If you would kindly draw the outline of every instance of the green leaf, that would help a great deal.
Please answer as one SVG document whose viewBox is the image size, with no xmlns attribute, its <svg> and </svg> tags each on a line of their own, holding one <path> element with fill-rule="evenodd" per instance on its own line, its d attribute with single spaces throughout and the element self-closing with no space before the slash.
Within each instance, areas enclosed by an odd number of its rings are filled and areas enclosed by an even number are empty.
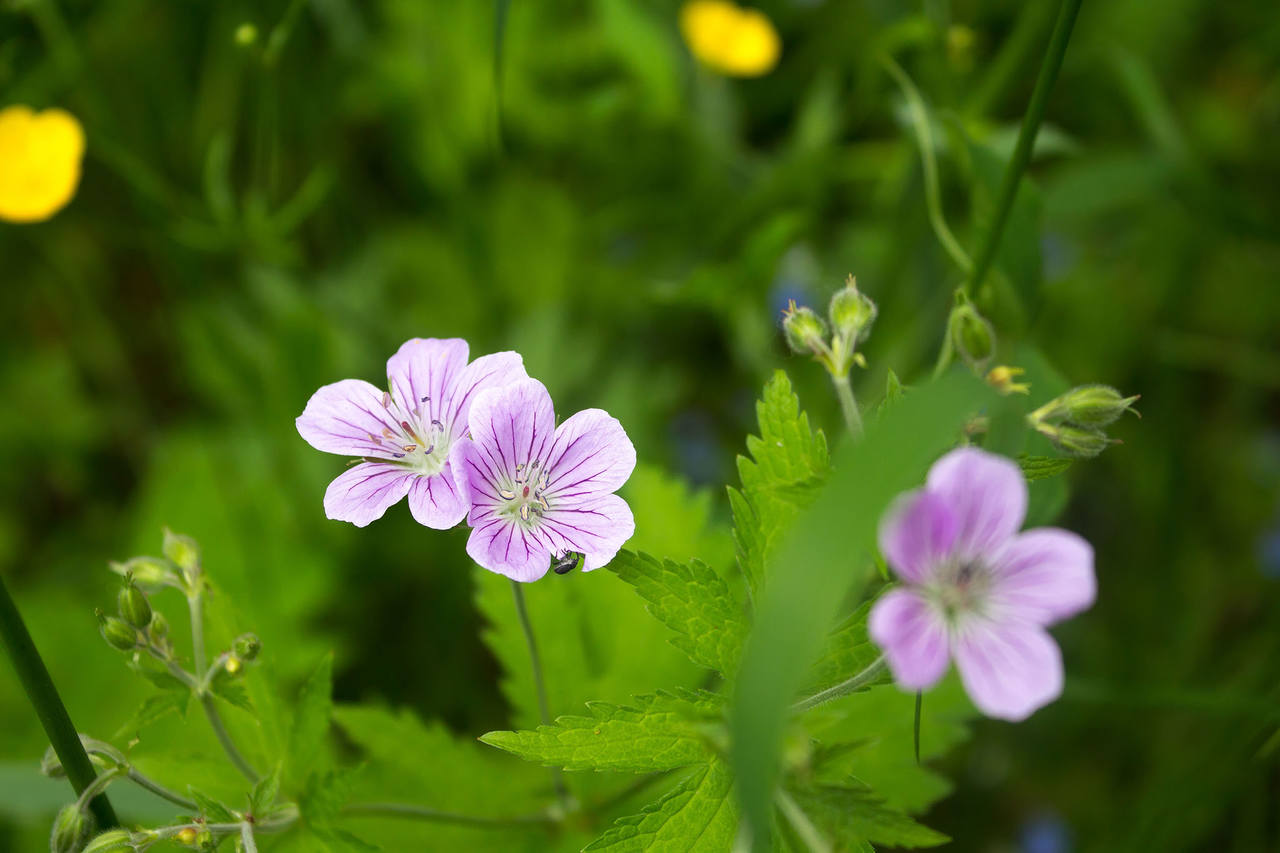
<svg viewBox="0 0 1280 853">
<path fill-rule="evenodd" d="M 732 795 L 732 777 L 726 765 L 718 759 L 713 759 L 709 764 L 688 777 L 658 801 L 646 807 L 637 815 L 621 818 L 598 839 L 586 847 L 583 851 L 606 851 L 610 853 L 629 853 L 654 850 L 729 850 L 733 848 L 737 832 L 737 812 Z"/>
<path fill-rule="evenodd" d="M 341 768 L 322 774 L 311 774 L 299 800 L 299 810 L 309 824 L 316 825 L 325 825 L 337 815 L 350 798 L 357 768 Z"/>
<path fill-rule="evenodd" d="M 918 823 L 904 813 L 891 808 L 869 788 L 852 780 L 844 786 L 823 785 L 801 786 L 789 789 L 798 806 L 829 838 L 837 842 L 836 850 L 858 849 L 856 845 L 865 842 L 910 848 L 928 847 L 946 843 L 950 838 Z"/>
<path fill-rule="evenodd" d="M 244 685 L 223 672 L 214 678 L 209 691 L 215 696 L 251 714 L 255 714 L 255 710 Z"/>
<path fill-rule="evenodd" d="M 117 732 L 117 739 L 130 739 L 147 726 L 171 713 L 176 713 L 180 716 L 185 716 L 191 695 L 190 691 L 185 688 L 181 691 L 169 690 L 148 697 L 129 719 Z"/>
<path fill-rule="evenodd" d="M 896 405 L 905 396 L 905 390 L 894 370 L 890 369 L 887 373 L 885 395 L 875 411 L 878 420 L 883 414 Z"/>
<path fill-rule="evenodd" d="M 491 732 L 479 738 L 483 742 L 518 755 L 527 760 L 571 770 L 589 769 L 640 772 L 666 770 L 707 761 L 711 754 L 707 728 L 719 720 L 720 698 L 714 694 L 682 691 L 679 695 L 665 692 L 635 698 L 636 707 L 619 706 L 601 702 L 587 703 L 592 716 L 562 716 L 552 725 L 538 727 L 535 731 Z"/>
<path fill-rule="evenodd" d="M 136 667 L 135 671 L 152 684 L 166 691 L 180 692 L 189 695 L 192 689 L 185 683 L 167 671 L 154 669 L 141 665 Z"/>
<path fill-rule="evenodd" d="M 204 794 L 192 787 L 188 787 L 188 792 L 197 805 L 201 815 L 211 822 L 226 823 L 238 822 L 238 819 L 230 809 L 216 800 Z"/>
<path fill-rule="evenodd" d="M 1070 468 L 1073 460 L 1064 458 L 1046 457 L 1023 454 L 1018 457 L 1017 461 L 1024 475 L 1028 481 L 1046 479 L 1060 474 Z"/>
<path fill-rule="evenodd" d="M 729 489 L 739 564 L 754 590 L 763 582 L 765 560 L 776 539 L 790 524 L 800 509 L 808 503 L 829 472 L 830 461 L 825 437 L 821 431 L 813 431 L 784 372 L 778 370 L 765 386 L 763 397 L 756 405 L 761 436 L 747 436 L 747 446 L 752 458 L 739 456 L 737 461 L 742 490 Z"/>
<path fill-rule="evenodd" d="M 733 672 L 748 628 L 742 608 L 725 582 L 709 567 L 696 559 L 687 565 L 668 560 L 660 562 L 647 554 L 623 551 L 613 560 L 612 567 L 621 579 L 630 584 L 649 602 L 648 611 L 678 634 L 671 641 L 695 662 L 728 675 Z"/>
<path fill-rule="evenodd" d="M 808 665 L 819 656 L 828 627 L 852 585 L 866 583 L 870 563 L 858 558 L 874 552 L 877 522 L 890 501 L 903 491 L 920 485 L 929 464 L 959 437 L 965 418 L 990 400 L 992 392 L 974 378 L 959 371 L 915 391 L 868 428 L 861 442 L 842 444 L 832 478 L 786 536 L 774 561 L 774 574 L 757 601 L 756 622 L 745 648 L 731 715 L 732 749 L 744 810 L 759 843 L 771 833 L 773 793 L 780 766 L 780 751 L 790 703 L 803 683 Z"/>
<path fill-rule="evenodd" d="M 281 779 L 282 765 L 278 764 L 270 772 L 256 783 L 249 797 L 249 812 L 256 816 L 265 814 L 275 802 L 279 794 Z"/>
<path fill-rule="evenodd" d="M 866 602 L 847 618 L 828 637 L 822 654 L 811 668 L 809 680 L 802 692 L 808 696 L 848 680 L 866 669 L 880 656 L 880 650 L 870 639 L 867 633 L 867 619 L 873 602 Z M 867 688 L 890 680 L 887 670 L 880 678 L 868 683 Z"/>
<path fill-rule="evenodd" d="M 289 768 L 289 778 L 295 782 L 302 781 L 324 753 L 325 738 L 329 728 L 332 711 L 332 676 L 333 654 L 327 653 L 303 685 L 299 693 L 289 740 L 290 748 L 288 755 Z"/>
</svg>

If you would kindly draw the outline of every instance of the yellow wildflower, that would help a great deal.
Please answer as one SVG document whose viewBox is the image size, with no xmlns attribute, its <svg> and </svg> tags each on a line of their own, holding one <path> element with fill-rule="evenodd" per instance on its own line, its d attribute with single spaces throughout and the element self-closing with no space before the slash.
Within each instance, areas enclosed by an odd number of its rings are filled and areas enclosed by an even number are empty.
<svg viewBox="0 0 1280 853">
<path fill-rule="evenodd" d="M 694 56 L 701 62 L 717 72 L 732 76 L 753 77 L 768 73 L 777 63 L 781 48 L 780 38 L 771 21 L 759 10 L 742 8 L 726 0 L 690 0 L 681 8 L 680 25 L 684 38 Z"/>
<path fill-rule="evenodd" d="M 1000 365 L 989 371 L 986 378 L 987 382 L 1000 393 L 1006 395 L 1013 393 L 1029 394 L 1029 385 L 1025 383 L 1015 382 L 1015 378 L 1025 373 L 1023 368 Z"/>
<path fill-rule="evenodd" d="M 85 139 L 81 125 L 72 115 L 57 108 L 35 113 L 26 106 L 11 106 L 0 110 L 0 219 L 17 223 L 32 223 L 48 219 L 66 205 L 74 195 L 80 178 Z"/>
</svg>

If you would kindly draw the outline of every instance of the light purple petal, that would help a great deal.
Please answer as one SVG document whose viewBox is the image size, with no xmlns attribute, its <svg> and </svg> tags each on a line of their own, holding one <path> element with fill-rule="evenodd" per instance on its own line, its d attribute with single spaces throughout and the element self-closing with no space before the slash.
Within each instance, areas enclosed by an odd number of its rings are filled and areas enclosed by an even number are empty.
<svg viewBox="0 0 1280 853">
<path fill-rule="evenodd" d="M 424 339 L 416 338 L 405 342 L 387 362 L 389 389 L 405 415 L 421 410 L 420 422 L 424 425 L 429 424 L 431 420 L 440 418 L 449 391 L 466 368 L 469 349 L 465 339 Z"/>
<path fill-rule="evenodd" d="M 539 526 L 555 554 L 576 550 L 584 554 L 583 571 L 590 571 L 608 564 L 627 540 L 634 534 L 635 526 L 633 515 L 627 503 L 618 495 L 606 494 L 592 497 L 586 500 L 552 504 L 552 508 L 543 514 Z"/>
<path fill-rule="evenodd" d="M 618 420 L 601 409 L 586 409 L 575 414 L 563 422 L 556 430 L 553 444 L 544 463 L 550 475 L 546 494 L 549 499 L 572 500 L 592 495 L 612 493 L 624 484 L 634 469 L 636 461 L 635 449 Z"/>
<path fill-rule="evenodd" d="M 352 467 L 331 482 L 324 497 L 324 506 L 328 518 L 350 522 L 362 528 L 382 516 L 386 510 L 406 495 L 414 475 L 402 467 L 389 464 L 365 462 Z"/>
<path fill-rule="evenodd" d="M 387 457 L 392 441 L 384 437 L 383 430 L 388 429 L 399 440 L 402 430 L 383 406 L 383 392 L 369 383 L 359 380 L 349 379 L 323 386 L 314 393 L 295 423 L 299 434 L 315 448 L 327 452 L 356 457 L 370 456 Z"/>
<path fill-rule="evenodd" d="M 1060 650 L 1044 628 L 1025 622 L 998 622 L 973 620 L 962 628 L 956 641 L 955 658 L 965 689 L 977 708 L 987 716 L 1016 722 L 1022 720 L 1060 695 L 1063 683 L 1063 670 Z"/>
<path fill-rule="evenodd" d="M 452 472 L 446 462 L 445 470 L 431 476 L 417 476 L 413 479 L 408 495 L 408 503 L 413 516 L 421 525 L 436 529 L 448 529 L 454 526 L 467 515 L 467 507 L 458 491 Z"/>
<path fill-rule="evenodd" d="M 490 510 L 484 510 L 472 522 L 474 526 L 466 547 L 468 555 L 481 567 L 521 582 L 537 581 L 550 569 L 551 547 L 537 532 L 526 529 L 514 520 L 499 517 Z"/>
<path fill-rule="evenodd" d="M 468 426 L 468 414 L 476 396 L 487 388 L 498 388 L 528 378 L 520 354 L 513 352 L 501 352 L 483 356 L 466 366 L 448 391 L 448 403 L 440 419 L 447 427 L 450 435 L 456 437 L 464 435 Z"/>
<path fill-rule="evenodd" d="M 511 478 L 515 477 L 518 465 L 529 468 L 534 461 L 542 463 L 555 431 L 554 411 L 550 395 L 541 383 L 533 379 L 524 379 L 500 388 L 490 388 L 477 394 L 468 417 L 472 437 L 496 474 Z"/>
<path fill-rule="evenodd" d="M 483 451 L 478 443 L 470 439 L 461 439 L 454 444 L 450 452 L 449 467 L 458 493 L 465 506 L 470 507 L 473 516 L 480 509 L 497 507 L 506 502 L 498 494 L 501 477 L 491 455 Z M 468 524 L 474 524 L 473 520 L 469 518 Z"/>
<path fill-rule="evenodd" d="M 869 635 L 884 651 L 891 673 L 898 684 L 907 690 L 920 690 L 933 686 L 945 674 L 948 663 L 949 646 L 946 626 L 940 614 L 913 590 L 898 587 L 885 593 L 874 605 L 868 618 Z"/>
<path fill-rule="evenodd" d="M 962 560 L 988 555 L 1018 531 L 1025 517 L 1027 502 L 1027 485 L 1019 467 L 1009 459 L 975 448 L 960 448 L 945 455 L 932 466 L 927 479 L 927 490 L 943 498 L 956 518 L 957 532 L 954 554 Z"/>
<path fill-rule="evenodd" d="M 914 583 L 922 583 L 929 579 L 936 565 L 948 556 L 954 544 L 957 528 L 955 516 L 944 499 L 930 492 L 921 490 L 904 494 L 898 498 L 886 513 L 880 524 L 879 539 L 880 550 L 890 566 L 901 579 Z"/>
<path fill-rule="evenodd" d="M 1093 548 L 1083 538 L 1071 532 L 1055 528 L 1039 528 L 1019 534 L 1008 541 L 992 559 L 991 568 L 994 586 L 991 593 L 993 605 L 1007 609 L 1017 618 L 1044 626 L 1072 616 L 1092 606 L 1096 593 Z"/>
</svg>

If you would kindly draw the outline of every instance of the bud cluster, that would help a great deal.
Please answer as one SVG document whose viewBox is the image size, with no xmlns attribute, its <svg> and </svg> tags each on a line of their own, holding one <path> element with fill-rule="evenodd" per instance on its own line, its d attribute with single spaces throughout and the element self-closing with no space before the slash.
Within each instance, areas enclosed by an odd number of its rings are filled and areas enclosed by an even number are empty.
<svg viewBox="0 0 1280 853">
<path fill-rule="evenodd" d="M 810 308 L 790 302 L 782 317 L 783 330 L 788 345 L 794 352 L 811 354 L 835 376 L 844 377 L 853 365 L 865 366 L 865 360 L 856 348 L 869 334 L 878 312 L 875 303 L 857 288 L 855 278 L 850 275 L 845 286 L 836 292 L 829 303 L 827 321 Z"/>
<path fill-rule="evenodd" d="M 947 336 L 953 349 L 969 367 L 980 374 L 984 371 L 996 352 L 996 336 L 992 324 L 978 312 L 976 308 L 963 292 L 957 291 L 955 303 L 948 320 Z"/>
<path fill-rule="evenodd" d="M 1110 386 L 1093 384 L 1078 387 L 1052 400 L 1027 416 L 1028 423 L 1061 450 L 1078 458 L 1090 458 L 1098 455 L 1109 446 L 1120 441 L 1108 437 L 1104 430 L 1126 412 L 1138 413 L 1132 406 L 1140 397 L 1136 395 L 1126 397 Z"/>
</svg>

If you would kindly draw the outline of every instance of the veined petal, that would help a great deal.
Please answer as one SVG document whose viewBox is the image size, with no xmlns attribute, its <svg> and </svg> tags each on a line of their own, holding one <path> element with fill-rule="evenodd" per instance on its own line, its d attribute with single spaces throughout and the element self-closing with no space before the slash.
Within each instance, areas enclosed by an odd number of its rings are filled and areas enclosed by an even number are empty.
<svg viewBox="0 0 1280 853">
<path fill-rule="evenodd" d="M 872 640 L 883 649 L 894 680 L 902 687 L 909 690 L 920 690 L 933 686 L 946 672 L 949 654 L 949 644 L 946 626 L 940 614 L 914 591 L 906 588 L 895 588 L 886 593 L 875 603 L 868 617 L 868 631 Z"/>
<path fill-rule="evenodd" d="M 554 411 L 551 398 L 543 384 L 533 379 L 523 379 L 500 388 L 490 388 L 479 393 L 472 404 L 468 418 L 471 436 L 497 475 L 514 479 L 518 469 L 530 469 L 533 462 L 542 463 L 555 432 Z"/>
<path fill-rule="evenodd" d="M 470 439 L 462 439 L 454 444 L 450 452 L 449 468 L 457 491 L 465 506 L 471 507 L 472 516 L 480 509 L 499 506 L 503 501 L 499 494 L 501 474 L 491 455 L 485 452 L 478 443 Z M 469 518 L 469 523 L 474 524 L 474 520 Z"/>
<path fill-rule="evenodd" d="M 963 626 L 955 643 L 955 658 L 965 689 L 977 708 L 987 716 L 1016 722 L 1022 720 L 1060 695 L 1063 683 L 1063 669 L 1060 650 L 1044 628 L 1030 623 L 1016 621 L 1000 622 L 976 619 Z"/>
<path fill-rule="evenodd" d="M 956 539 L 957 525 L 955 516 L 945 500 L 930 492 L 921 490 L 901 495 L 888 510 L 881 522 L 879 530 L 879 543 L 881 552 L 890 566 L 901 579 L 914 583 L 922 583 L 929 578 L 937 564 L 951 552 Z"/>
<path fill-rule="evenodd" d="M 993 580 L 992 605 L 1008 609 L 1013 616 L 1044 626 L 1079 613 L 1092 605 L 1096 594 L 1093 550 L 1089 543 L 1077 534 L 1057 528 L 1040 528 L 1020 533 L 1008 541 L 992 559 L 990 565 Z"/>
<path fill-rule="evenodd" d="M 975 448 L 960 448 L 945 455 L 932 466 L 927 478 L 927 490 L 943 498 L 955 516 L 957 527 L 954 555 L 961 559 L 970 559 L 988 555 L 1018 531 L 1025 517 L 1027 505 L 1027 489 L 1026 482 L 1017 464 L 1006 458 Z"/>
<path fill-rule="evenodd" d="M 440 473 L 429 476 L 419 475 L 413 478 L 408 494 L 408 502 L 413 517 L 422 525 L 436 529 L 448 529 L 454 526 L 467 515 L 467 507 L 459 492 L 448 463 Z"/>
<path fill-rule="evenodd" d="M 554 552 L 577 551 L 584 554 L 583 571 L 590 571 L 608 564 L 627 540 L 635 533 L 634 517 L 626 501 L 617 495 L 603 494 L 581 501 L 554 504 L 542 515 L 539 527 Z"/>
<path fill-rule="evenodd" d="M 362 527 L 381 517 L 388 508 L 404 497 L 409 490 L 414 474 L 399 466 L 383 463 L 365 462 L 352 467 L 331 482 L 324 497 L 324 504 L 327 518 L 346 521 Z"/>
<path fill-rule="evenodd" d="M 417 338 L 406 341 L 387 362 L 389 389 L 406 416 L 422 409 L 421 424 L 427 425 L 444 411 L 447 393 L 466 368 L 469 350 L 467 342 L 461 339 L 426 339 Z"/>
<path fill-rule="evenodd" d="M 368 456 L 387 457 L 400 448 L 391 446 L 401 440 L 402 430 L 383 406 L 383 392 L 366 381 L 349 379 L 323 386 L 314 393 L 295 423 L 300 435 L 315 448 L 327 452 L 356 457 Z M 384 430 L 395 436 L 387 439 Z"/>
<path fill-rule="evenodd" d="M 546 491 L 548 498 L 571 500 L 590 495 L 613 492 L 626 482 L 634 469 L 636 461 L 635 448 L 618 420 L 601 409 L 586 409 L 575 414 L 563 422 L 556 430 L 553 444 L 544 463 L 550 477 Z"/>
<path fill-rule="evenodd" d="M 513 519 L 501 517 L 488 510 L 481 513 L 484 517 L 476 520 L 467 544 L 467 554 L 478 564 L 484 568 L 520 582 L 530 582 L 538 580 L 550 569 L 551 547 L 537 532 L 525 528 Z"/>
<path fill-rule="evenodd" d="M 457 377 L 448 394 L 448 403 L 440 420 L 445 424 L 450 435 L 456 437 L 465 434 L 468 426 L 468 414 L 476 396 L 487 388 L 499 388 L 528 377 L 519 353 L 509 351 L 485 355 L 470 363 Z"/>
</svg>

